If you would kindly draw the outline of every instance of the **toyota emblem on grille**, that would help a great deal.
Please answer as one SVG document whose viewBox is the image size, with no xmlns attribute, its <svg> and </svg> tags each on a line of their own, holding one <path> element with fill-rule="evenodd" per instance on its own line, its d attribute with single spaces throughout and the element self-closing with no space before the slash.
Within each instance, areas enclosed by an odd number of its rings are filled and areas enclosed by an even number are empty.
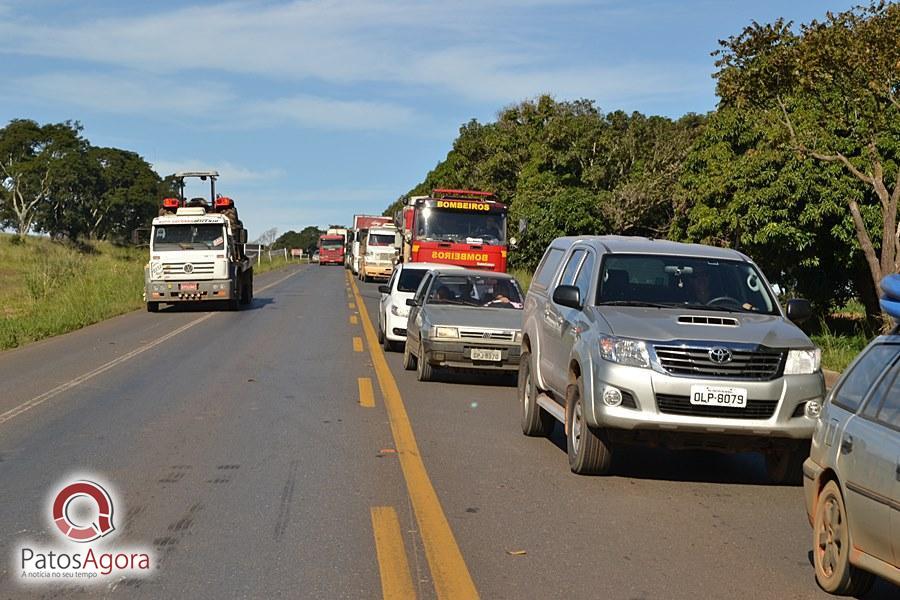
<svg viewBox="0 0 900 600">
<path fill-rule="evenodd" d="M 724 364 L 730 362 L 733 357 L 732 353 L 729 349 L 722 347 L 712 347 L 708 353 L 709 357 L 712 362 L 718 364 Z"/>
<path fill-rule="evenodd" d="M 184 265 L 183 269 L 185 273 L 189 274 L 193 272 L 194 268 L 193 264 L 188 263 Z"/>
</svg>

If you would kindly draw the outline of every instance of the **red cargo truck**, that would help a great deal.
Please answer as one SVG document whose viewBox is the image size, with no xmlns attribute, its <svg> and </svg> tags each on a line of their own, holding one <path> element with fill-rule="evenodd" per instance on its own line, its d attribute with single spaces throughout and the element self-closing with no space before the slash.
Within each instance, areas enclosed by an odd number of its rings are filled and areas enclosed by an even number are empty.
<svg viewBox="0 0 900 600">
<path fill-rule="evenodd" d="M 344 235 L 338 234 L 324 234 L 319 237 L 318 247 L 319 251 L 319 265 L 322 266 L 329 264 L 344 265 L 345 239 Z"/>
</svg>

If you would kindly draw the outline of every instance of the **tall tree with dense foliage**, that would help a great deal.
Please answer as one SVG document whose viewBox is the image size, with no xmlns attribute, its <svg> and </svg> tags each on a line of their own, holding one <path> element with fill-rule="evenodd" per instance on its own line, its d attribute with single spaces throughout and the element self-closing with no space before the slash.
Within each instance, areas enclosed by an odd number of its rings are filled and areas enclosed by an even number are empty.
<svg viewBox="0 0 900 600">
<path fill-rule="evenodd" d="M 766 25 L 754 23 L 738 35 L 722 41 L 717 64 L 718 91 L 722 108 L 757 110 L 782 131 L 782 147 L 825 168 L 838 167 L 842 176 L 834 191 L 839 194 L 850 217 L 870 275 L 869 287 L 874 291 L 883 275 L 900 270 L 900 227 L 896 216 L 900 197 L 900 43 L 900 5 L 880 2 L 839 13 L 828 13 L 824 19 L 800 26 L 797 30 L 782 20 Z M 870 217 L 878 216 L 874 226 Z"/>
</svg>

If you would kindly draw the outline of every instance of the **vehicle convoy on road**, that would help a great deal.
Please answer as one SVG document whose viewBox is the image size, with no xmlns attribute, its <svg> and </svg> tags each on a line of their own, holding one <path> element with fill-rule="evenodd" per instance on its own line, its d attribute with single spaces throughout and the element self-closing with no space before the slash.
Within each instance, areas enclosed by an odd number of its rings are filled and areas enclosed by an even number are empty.
<svg viewBox="0 0 900 600">
<path fill-rule="evenodd" d="M 521 328 L 522 295 L 517 281 L 511 275 L 472 270 L 434 269 L 425 275 L 413 298 L 407 300 L 410 310 L 407 322 L 407 333 L 402 364 L 406 370 L 417 369 L 417 378 L 421 381 L 430 381 L 436 368 L 447 367 L 485 370 L 515 371 L 519 368 Z"/>
<path fill-rule="evenodd" d="M 608 473 L 613 455 L 621 445 L 648 444 L 682 448 L 707 448 L 728 451 L 763 451 L 772 482 L 798 481 L 825 393 L 819 350 L 793 322 L 807 319 L 811 310 L 806 300 L 789 300 L 783 312 L 762 273 L 748 257 L 734 250 L 650 239 L 613 236 L 560 237 L 551 243 L 536 271 L 525 301 L 519 395 L 523 433 L 527 435 L 548 435 L 555 419 L 565 424 L 570 468 L 578 474 Z"/>
<path fill-rule="evenodd" d="M 318 249 L 318 262 L 320 266 L 330 265 L 344 265 L 345 239 L 343 235 L 335 233 L 326 233 L 319 236 Z"/>
<path fill-rule="evenodd" d="M 358 271 L 358 278 L 363 281 L 376 280 L 387 281 L 390 277 L 397 261 L 399 241 L 399 231 L 392 225 L 386 225 L 372 226 L 366 231 L 360 244 L 360 259 Z"/>
<path fill-rule="evenodd" d="M 353 216 L 353 223 L 347 234 L 347 244 L 345 260 L 345 266 L 349 267 L 354 275 L 358 275 L 361 256 L 360 251 L 360 244 L 363 240 L 369 228 L 375 226 L 392 225 L 393 221 L 392 217 L 377 215 L 369 215 L 357 214 Z"/>
<path fill-rule="evenodd" d="M 232 199 L 216 194 L 215 183 L 219 173 L 215 171 L 176 172 L 172 177 L 179 188 L 179 197 L 164 198 L 159 215 L 152 222 L 150 245 L 150 259 L 145 268 L 144 298 L 148 312 L 158 312 L 161 303 L 190 303 L 214 301 L 225 301 L 231 309 L 250 304 L 253 297 L 253 265 L 245 253 L 247 235 Z M 210 183 L 210 199 L 199 197 L 186 200 L 185 195 L 185 179 L 196 178 Z"/>
<path fill-rule="evenodd" d="M 436 268 L 440 268 L 445 270 L 462 269 L 462 267 L 432 263 L 398 263 L 394 269 L 388 283 L 377 287 L 380 294 L 378 317 L 378 340 L 387 352 L 403 345 L 406 339 L 406 329 L 410 307 L 406 304 L 407 300 L 413 298 L 423 278 L 428 271 Z"/>
<path fill-rule="evenodd" d="M 874 582 L 874 573 L 900 586 L 900 324 L 892 333 L 873 340 L 845 371 L 829 394 L 813 435 L 810 454 L 803 467 L 806 510 L 813 532 L 813 560 L 817 582 L 828 592 L 858 596 L 865 594 Z M 882 304 L 889 314 L 900 321 L 900 275 L 893 275 L 882 283 L 885 294 Z"/>
<path fill-rule="evenodd" d="M 507 207 L 494 199 L 493 193 L 479 191 L 443 189 L 435 189 L 430 197 L 410 197 L 406 204 L 395 216 L 395 222 L 403 235 L 402 261 L 407 262 L 429 262 L 460 265 L 469 268 L 506 272 L 508 247 L 506 235 Z"/>
</svg>

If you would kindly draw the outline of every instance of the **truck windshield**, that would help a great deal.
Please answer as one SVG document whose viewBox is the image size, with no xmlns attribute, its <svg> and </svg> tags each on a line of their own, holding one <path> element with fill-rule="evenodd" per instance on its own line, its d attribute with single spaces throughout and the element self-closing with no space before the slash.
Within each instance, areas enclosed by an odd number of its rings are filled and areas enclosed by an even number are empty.
<svg viewBox="0 0 900 600">
<path fill-rule="evenodd" d="M 749 262 L 663 255 L 609 255 L 602 261 L 596 305 L 619 306 L 648 306 L 671 308 L 778 314 L 774 299 L 756 267 Z"/>
<path fill-rule="evenodd" d="M 437 278 L 432 285 L 427 301 L 428 304 L 451 304 L 482 307 L 519 309 L 523 308 L 522 297 L 518 284 L 514 279 L 507 277 L 477 276 L 466 275 L 442 275 Z"/>
<path fill-rule="evenodd" d="M 343 247 L 343 241 L 339 239 L 325 239 L 320 241 L 320 245 L 322 249 L 331 250 L 335 250 Z"/>
<path fill-rule="evenodd" d="M 202 250 L 219 250 L 224 249 L 225 241 L 225 230 L 222 225 L 210 224 L 178 224 L 176 225 L 155 226 L 153 230 L 153 251 Z"/>
<path fill-rule="evenodd" d="M 506 244 L 506 215 L 501 213 L 483 212 L 463 212 L 452 210 L 443 210 L 427 207 L 420 211 L 416 218 L 416 237 L 422 240 L 432 240 L 462 242 L 472 240 L 476 243 L 496 245 Z"/>
<path fill-rule="evenodd" d="M 369 233 L 366 243 L 367 246 L 393 246 L 395 242 L 395 236 L 392 234 L 373 234 Z"/>
</svg>

